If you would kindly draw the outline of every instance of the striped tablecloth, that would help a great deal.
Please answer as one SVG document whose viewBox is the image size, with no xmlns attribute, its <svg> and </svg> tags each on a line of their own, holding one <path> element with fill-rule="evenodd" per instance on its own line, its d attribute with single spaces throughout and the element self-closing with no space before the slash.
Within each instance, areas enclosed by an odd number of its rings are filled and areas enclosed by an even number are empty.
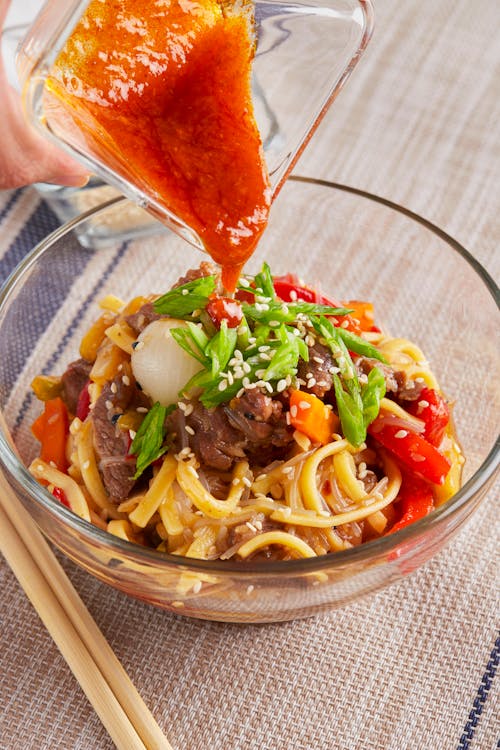
<svg viewBox="0 0 500 750">
<path fill-rule="evenodd" d="M 185 620 L 136 602 L 92 579 L 67 561 L 63 563 L 76 587 L 176 749 L 180 750 L 491 750 L 500 746 L 499 691 L 495 675 L 500 657 L 497 540 L 498 484 L 451 546 L 407 580 L 345 610 L 310 620 L 271 626 L 238 626 Z M 469 249 L 498 279 L 500 226 L 500 57 L 498 0 L 405 0 L 378 0 L 376 34 L 365 57 L 301 160 L 299 172 L 364 188 L 410 207 L 444 228 Z M 7 750 L 104 750 L 113 746 L 7 566 L 2 562 L 0 609 L 0 748 Z M 31 247 L 59 224 L 33 188 L 0 194 L 0 276 L 2 281 Z"/>
</svg>

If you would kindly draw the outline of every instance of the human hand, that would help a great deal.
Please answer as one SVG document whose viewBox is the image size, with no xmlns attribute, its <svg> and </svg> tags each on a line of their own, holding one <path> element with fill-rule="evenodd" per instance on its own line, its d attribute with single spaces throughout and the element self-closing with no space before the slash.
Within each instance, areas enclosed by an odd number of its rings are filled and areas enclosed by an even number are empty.
<svg viewBox="0 0 500 750">
<path fill-rule="evenodd" d="M 85 168 L 41 136 L 25 119 L 19 95 L 8 83 L 2 60 L 0 46 L 0 107 L 2 127 L 2 137 L 0 141 L 0 189 L 18 188 L 36 182 L 45 182 L 74 187 L 82 186 L 88 181 L 89 173 Z M 0 31 L 2 30 L 10 0 L 0 0 Z"/>
</svg>

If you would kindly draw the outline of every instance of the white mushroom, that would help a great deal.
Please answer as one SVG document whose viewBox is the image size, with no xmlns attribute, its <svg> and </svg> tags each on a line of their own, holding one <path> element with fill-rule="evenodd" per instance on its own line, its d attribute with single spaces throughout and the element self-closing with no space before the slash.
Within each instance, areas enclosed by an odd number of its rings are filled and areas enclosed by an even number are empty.
<svg viewBox="0 0 500 750">
<path fill-rule="evenodd" d="M 201 369 L 200 363 L 184 351 L 177 343 L 171 334 L 171 328 L 186 327 L 185 321 L 174 319 L 160 319 L 149 324 L 138 337 L 138 344 L 132 353 L 131 364 L 134 375 L 143 390 L 154 402 L 159 401 L 162 405 L 167 406 L 177 401 L 179 397 L 179 392 L 194 374 Z"/>
</svg>

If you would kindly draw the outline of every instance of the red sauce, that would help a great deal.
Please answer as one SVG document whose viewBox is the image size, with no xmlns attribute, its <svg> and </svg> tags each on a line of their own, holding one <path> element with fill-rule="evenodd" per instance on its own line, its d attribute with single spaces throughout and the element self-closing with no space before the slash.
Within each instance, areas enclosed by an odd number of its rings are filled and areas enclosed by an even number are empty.
<svg viewBox="0 0 500 750">
<path fill-rule="evenodd" d="M 226 320 L 228 328 L 237 328 L 240 324 L 243 318 L 242 307 L 238 301 L 227 297 L 218 297 L 214 296 L 208 303 L 206 307 L 207 312 L 215 326 L 220 329 L 222 320 Z"/>
<path fill-rule="evenodd" d="M 223 267 L 223 280 L 227 289 L 233 292 L 241 267 L 253 251 L 267 221 L 271 195 L 260 135 L 254 118 L 251 97 L 250 74 L 254 47 L 246 14 L 224 15 L 221 6 L 212 0 L 105 0 L 93 0 L 59 55 L 48 88 L 69 113 L 93 152 L 195 230 L 212 258 Z"/>
</svg>

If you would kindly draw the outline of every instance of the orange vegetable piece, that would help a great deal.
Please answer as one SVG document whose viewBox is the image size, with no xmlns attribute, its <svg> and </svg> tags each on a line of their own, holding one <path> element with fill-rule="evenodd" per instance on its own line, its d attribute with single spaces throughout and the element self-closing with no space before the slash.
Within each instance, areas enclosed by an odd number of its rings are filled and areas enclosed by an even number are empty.
<svg viewBox="0 0 500 750">
<path fill-rule="evenodd" d="M 374 325 L 374 308 L 372 303 L 370 302 L 354 300 L 350 300 L 343 303 L 345 307 L 354 310 L 350 313 L 350 317 L 355 318 L 359 323 L 361 331 L 371 331 Z"/>
<path fill-rule="evenodd" d="M 95 362 L 99 348 L 104 341 L 106 329 L 114 322 L 114 316 L 106 313 L 96 320 L 81 339 L 80 348 L 80 356 L 89 362 Z"/>
<path fill-rule="evenodd" d="M 90 380 L 102 386 L 107 382 L 113 379 L 118 371 L 119 366 L 125 364 L 130 359 L 129 355 L 116 345 L 106 338 L 100 347 L 92 368 L 90 375 Z"/>
<path fill-rule="evenodd" d="M 35 421 L 32 426 L 32 431 L 35 436 L 41 443 L 40 458 L 44 461 L 53 465 L 61 471 L 66 472 L 68 466 L 68 462 L 66 456 L 66 446 L 69 427 L 69 422 L 67 409 L 61 398 L 56 398 L 45 402 L 45 410 Z"/>
<path fill-rule="evenodd" d="M 31 430 L 36 439 L 41 442 L 45 428 L 45 410 L 39 416 L 33 423 L 31 427 Z"/>
<path fill-rule="evenodd" d="M 339 419 L 320 399 L 313 394 L 295 389 L 291 394 L 290 399 L 290 422 L 293 427 L 303 433 L 313 441 L 317 443 L 326 444 L 331 441 L 333 433 L 337 431 L 339 427 Z"/>
</svg>

